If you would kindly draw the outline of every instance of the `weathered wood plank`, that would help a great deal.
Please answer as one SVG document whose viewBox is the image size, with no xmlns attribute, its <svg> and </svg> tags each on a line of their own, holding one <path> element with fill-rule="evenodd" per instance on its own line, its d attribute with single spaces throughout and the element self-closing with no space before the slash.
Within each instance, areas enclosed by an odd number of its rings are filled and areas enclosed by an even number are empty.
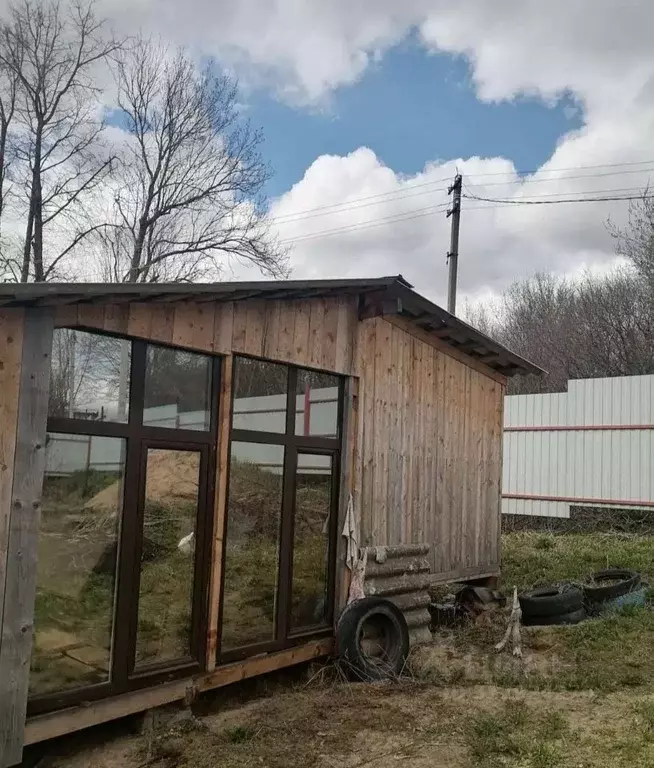
<svg viewBox="0 0 654 768">
<path fill-rule="evenodd" d="M 104 325 L 104 309 L 103 305 L 89 304 L 80 304 L 78 307 L 78 312 L 77 323 L 82 326 L 94 329 L 103 329 Z"/>
<path fill-rule="evenodd" d="M 214 307 L 211 303 L 202 304 L 195 302 L 179 302 L 175 307 L 172 344 L 190 349 L 209 352 L 213 351 Z"/>
<path fill-rule="evenodd" d="M 103 327 L 105 331 L 121 334 L 127 334 L 129 318 L 129 305 L 125 304 L 109 304 L 104 306 L 104 318 Z M 57 326 L 58 316 L 55 321 Z M 75 323 L 71 323 L 73 326 Z"/>
<path fill-rule="evenodd" d="M 248 354 L 259 357 L 263 356 L 264 348 L 264 337 L 267 331 L 268 317 L 268 308 L 264 300 L 247 302 L 246 321 L 246 330 L 244 351 Z"/>
<path fill-rule="evenodd" d="M 25 314 L 16 436 L 4 597 L 4 609 L 0 646 L 0 764 L 8 766 L 21 762 L 28 691 L 30 658 L 33 630 L 38 541 L 43 477 L 45 465 L 45 447 L 54 311 L 49 308 L 32 308 Z"/>
<path fill-rule="evenodd" d="M 339 306 L 338 299 L 326 299 L 324 302 L 324 308 L 323 325 L 321 330 L 322 342 L 322 349 L 320 367 L 326 370 L 336 370 L 337 341 L 339 318 Z"/>
<path fill-rule="evenodd" d="M 284 361 L 291 362 L 295 362 L 294 341 L 295 324 L 297 317 L 297 306 L 295 302 L 280 302 L 280 323 L 278 341 L 278 352 L 277 359 Z"/>
<path fill-rule="evenodd" d="M 311 358 L 310 351 L 310 321 L 311 303 L 304 301 L 297 303 L 297 309 L 294 326 L 293 352 L 295 359 L 305 365 L 309 363 Z"/>
<path fill-rule="evenodd" d="M 171 683 L 161 684 L 145 690 L 140 690 L 92 703 L 33 718 L 27 722 L 25 730 L 25 744 L 34 744 L 169 703 L 193 697 L 196 693 L 222 687 L 239 681 L 331 654 L 334 640 L 329 638 L 310 642 L 291 649 L 268 654 L 222 666 L 209 673 Z"/>
<path fill-rule="evenodd" d="M 350 577 L 350 572 L 345 563 L 347 546 L 345 538 L 341 535 L 344 526 L 350 496 L 354 490 L 353 483 L 358 407 L 357 394 L 359 382 L 354 377 L 350 377 L 346 380 L 344 388 L 343 419 L 342 426 L 343 436 L 341 458 L 338 515 L 336 523 L 337 540 L 335 566 L 335 589 L 334 626 L 336 626 L 339 617 L 347 602 Z"/>
<path fill-rule="evenodd" d="M 19 308 L 0 311 L 0 497 L 0 629 L 3 624 L 4 599 L 11 505 L 11 499 L 17 426 L 23 335 L 24 311 Z M 0 693 L 3 685 L 0 681 Z"/>
<path fill-rule="evenodd" d="M 150 324 L 150 331 L 149 338 L 153 341 L 167 344 L 171 344 L 173 339 L 175 312 L 175 306 L 168 303 L 162 304 L 150 304 L 150 311 L 151 315 Z"/>
<path fill-rule="evenodd" d="M 375 393 L 374 410 L 375 449 L 373 491 L 373 539 L 377 545 L 387 545 L 392 543 L 388 527 L 389 515 L 388 495 L 389 491 L 389 444 L 392 439 L 390 432 L 390 413 L 389 392 L 392 382 L 390 378 L 391 368 L 391 333 L 392 327 L 381 318 L 375 318 L 376 332 L 374 360 Z"/>
<path fill-rule="evenodd" d="M 309 365 L 318 368 L 322 368 L 323 352 L 324 330 L 325 304 L 324 300 L 313 300 L 310 306 L 310 324 L 307 361 Z"/>
<path fill-rule="evenodd" d="M 375 411 L 375 393 L 374 360 L 376 329 L 375 319 L 370 319 L 359 324 L 361 359 L 361 389 L 364 399 L 363 404 L 364 410 L 362 416 L 362 473 L 360 510 L 361 518 L 361 546 L 375 545 L 372 534 L 373 529 L 374 465 L 375 435 L 374 425 Z"/>
<path fill-rule="evenodd" d="M 218 629 L 220 625 L 220 592 L 223 568 L 223 546 L 226 516 L 231 418 L 231 402 L 233 371 L 233 356 L 228 356 L 223 359 L 221 375 L 221 386 L 219 402 L 219 426 L 217 452 L 214 505 L 213 514 L 213 532 L 211 550 L 211 568 L 209 580 L 209 607 L 207 649 L 207 670 L 213 670 L 216 665 L 218 646 Z"/>
<path fill-rule="evenodd" d="M 55 311 L 55 327 L 75 327 L 78 323 L 78 305 L 74 304 L 58 306 Z"/>
<path fill-rule="evenodd" d="M 231 354 L 233 347 L 232 341 L 233 337 L 234 302 L 217 303 L 215 310 L 213 340 L 213 351 L 217 353 L 226 354 Z"/>
<path fill-rule="evenodd" d="M 478 361 L 453 347 L 450 346 L 431 333 L 418 327 L 418 326 L 406 319 L 398 316 L 388 316 L 386 319 L 404 330 L 408 333 L 425 342 L 457 361 L 501 383 L 506 384 L 506 377 L 488 366 Z"/>
<path fill-rule="evenodd" d="M 353 304 L 351 297 L 340 297 L 338 308 L 338 315 L 334 370 L 338 372 L 352 372 L 352 358 L 354 345 L 355 329 L 357 320 L 356 315 L 356 309 Z"/>
<path fill-rule="evenodd" d="M 148 339 L 152 336 L 152 309 L 149 304 L 141 303 L 129 304 L 128 328 L 127 333 L 131 336 Z"/>
</svg>

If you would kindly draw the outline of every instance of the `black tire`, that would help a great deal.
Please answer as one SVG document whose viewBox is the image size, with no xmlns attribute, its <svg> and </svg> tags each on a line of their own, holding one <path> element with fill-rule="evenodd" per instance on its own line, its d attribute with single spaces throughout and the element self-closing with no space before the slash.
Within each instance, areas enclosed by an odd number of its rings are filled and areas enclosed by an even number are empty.
<svg viewBox="0 0 654 768">
<path fill-rule="evenodd" d="M 591 581 L 598 582 L 620 579 L 617 583 L 598 586 L 584 585 L 583 589 L 584 599 L 586 603 L 591 604 L 599 603 L 620 597 L 632 591 L 638 587 L 642 578 L 638 572 L 628 569 L 604 569 L 591 575 Z"/>
<path fill-rule="evenodd" d="M 580 588 L 569 585 L 558 586 L 554 585 L 528 591 L 518 596 L 522 612 L 523 618 L 557 616 L 572 613 L 579 610 L 583 607 L 583 594 Z"/>
<path fill-rule="evenodd" d="M 523 622 L 525 626 L 547 626 L 556 625 L 577 624 L 587 618 L 586 610 L 582 608 L 575 611 L 563 614 L 544 616 L 539 617 L 533 616 L 526 618 Z"/>
<path fill-rule="evenodd" d="M 402 673 L 409 653 L 409 633 L 406 621 L 401 611 L 391 601 L 378 597 L 364 597 L 350 604 L 341 615 L 336 631 L 336 646 L 338 656 L 345 661 L 349 672 L 358 680 L 379 680 L 396 677 Z"/>
</svg>

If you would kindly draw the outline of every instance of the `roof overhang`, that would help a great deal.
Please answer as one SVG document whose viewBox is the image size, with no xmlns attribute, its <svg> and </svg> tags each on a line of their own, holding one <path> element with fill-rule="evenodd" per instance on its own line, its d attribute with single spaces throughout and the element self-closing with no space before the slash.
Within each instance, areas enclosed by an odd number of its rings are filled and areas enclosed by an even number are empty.
<svg viewBox="0 0 654 768">
<path fill-rule="evenodd" d="M 375 316 L 401 316 L 443 342 L 506 376 L 543 373 L 542 369 L 521 357 L 416 292 L 401 275 L 369 279 L 302 280 L 210 283 L 185 284 L 181 283 L 10 283 L 0 284 L 0 307 L 60 306 L 73 304 L 124 303 L 169 303 L 179 301 L 209 302 L 214 301 L 240 301 L 248 299 L 277 300 L 296 300 L 334 297 L 344 295 L 359 296 L 359 319 Z"/>
</svg>

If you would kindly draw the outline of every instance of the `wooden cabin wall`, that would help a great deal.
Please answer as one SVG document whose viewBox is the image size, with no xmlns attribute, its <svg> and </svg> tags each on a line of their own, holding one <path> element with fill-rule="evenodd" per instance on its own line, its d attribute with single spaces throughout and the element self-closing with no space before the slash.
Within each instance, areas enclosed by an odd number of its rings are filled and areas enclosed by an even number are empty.
<svg viewBox="0 0 654 768">
<path fill-rule="evenodd" d="M 359 324 L 359 408 L 361 415 L 355 484 L 361 490 L 362 540 L 367 545 L 431 544 L 432 572 L 466 577 L 499 571 L 500 500 L 503 381 L 497 374 L 474 363 L 469 364 L 441 350 L 442 341 L 428 341 L 427 334 L 416 331 L 422 338 L 390 320 L 375 318 Z"/>
<path fill-rule="evenodd" d="M 293 301 L 249 300 L 234 302 L 185 302 L 95 305 L 71 305 L 59 308 L 55 320 L 57 326 L 81 326 L 123 334 L 218 354 L 240 353 L 345 374 L 352 374 L 357 321 L 357 297 L 345 297 Z"/>
</svg>

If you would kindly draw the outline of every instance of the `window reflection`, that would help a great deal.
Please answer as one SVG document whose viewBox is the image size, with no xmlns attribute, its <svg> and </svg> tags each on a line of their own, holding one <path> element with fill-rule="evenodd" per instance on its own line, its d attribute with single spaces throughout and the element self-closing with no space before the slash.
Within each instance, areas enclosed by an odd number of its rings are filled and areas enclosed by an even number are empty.
<svg viewBox="0 0 654 768">
<path fill-rule="evenodd" d="M 119 438 L 49 433 L 47 437 L 42 509 L 38 548 L 37 584 L 29 694 L 34 695 L 80 687 L 109 680 L 113 629 L 114 604 L 124 469 L 125 441 Z"/>
<path fill-rule="evenodd" d="M 238 429 L 282 433 L 286 432 L 287 393 L 288 389 L 288 368 L 283 365 L 245 358 L 237 358 L 235 362 L 234 383 L 233 428 Z"/>
<path fill-rule="evenodd" d="M 228 514 L 223 602 L 222 651 L 271 640 L 275 637 L 280 525 L 284 458 L 284 446 L 242 442 L 233 442 L 231 448 Z"/>
<path fill-rule="evenodd" d="M 295 487 L 295 502 L 291 615 L 291 630 L 296 631 L 301 629 L 324 624 L 328 615 L 328 563 L 330 522 L 332 502 L 332 456 L 299 453 Z"/>
<path fill-rule="evenodd" d="M 304 369 L 299 369 L 297 376 L 297 389 L 295 435 L 330 437 L 338 437 L 339 380 L 336 376 Z"/>
<path fill-rule="evenodd" d="M 152 345 L 148 345 L 147 353 L 143 421 L 144 425 L 177 429 L 206 430 L 210 429 L 210 412 L 211 362 L 209 357 L 181 350 Z"/>
<path fill-rule="evenodd" d="M 49 416 L 104 422 L 127 422 L 129 411 L 131 341 L 65 328 L 54 330 L 51 363 L 51 374 L 49 396 Z"/>
</svg>

